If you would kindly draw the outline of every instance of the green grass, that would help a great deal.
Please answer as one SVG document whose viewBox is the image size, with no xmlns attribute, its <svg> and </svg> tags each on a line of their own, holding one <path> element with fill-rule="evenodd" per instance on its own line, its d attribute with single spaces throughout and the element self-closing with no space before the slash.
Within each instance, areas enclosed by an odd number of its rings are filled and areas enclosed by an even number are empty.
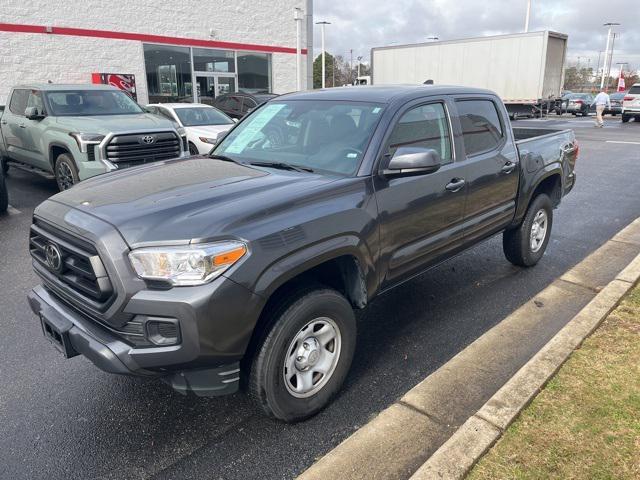
<svg viewBox="0 0 640 480">
<path fill-rule="evenodd" d="M 640 480 L 640 287 L 636 287 L 600 327 L 570 358 L 557 374 L 511 426 L 497 443 L 479 462 L 467 478 L 471 480 L 504 479 L 535 479 Z"/>
</svg>

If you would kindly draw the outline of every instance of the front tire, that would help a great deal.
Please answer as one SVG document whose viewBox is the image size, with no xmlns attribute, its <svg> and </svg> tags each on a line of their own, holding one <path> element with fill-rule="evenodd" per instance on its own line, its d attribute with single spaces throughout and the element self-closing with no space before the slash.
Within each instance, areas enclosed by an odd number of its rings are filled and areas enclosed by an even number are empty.
<svg viewBox="0 0 640 480">
<path fill-rule="evenodd" d="M 249 394 L 258 406 L 269 416 L 288 422 L 296 422 L 312 416 L 325 407 L 340 388 L 350 367 L 356 344 L 356 325 L 354 313 L 348 301 L 337 291 L 322 287 L 310 287 L 288 296 L 269 313 L 268 323 L 270 327 L 256 353 L 249 374 Z"/>
<path fill-rule="evenodd" d="M 506 258 L 514 265 L 526 267 L 534 266 L 543 256 L 549 241 L 553 220 L 553 206 L 549 197 L 545 194 L 540 194 L 531 202 L 524 219 L 518 228 L 503 232 L 503 250 Z"/>
<path fill-rule="evenodd" d="M 627 115 L 623 114 L 622 113 L 621 119 L 622 123 L 628 123 L 631 117 Z"/>
<path fill-rule="evenodd" d="M 194 156 L 199 154 L 198 148 L 191 142 L 190 141 L 188 145 L 189 153 L 190 155 Z"/>
<path fill-rule="evenodd" d="M 6 176 L 7 172 L 8 173 L 10 166 L 7 158 L 0 158 L 0 162 L 2 173 Z"/>
<path fill-rule="evenodd" d="M 66 190 L 70 188 L 74 185 L 79 182 L 78 172 L 73 159 L 70 154 L 65 153 L 58 156 L 55 163 L 55 174 L 56 182 L 60 191 Z"/>
<path fill-rule="evenodd" d="M 8 208 L 8 193 L 7 189 L 4 175 L 0 173 L 0 214 L 5 213 Z"/>
</svg>

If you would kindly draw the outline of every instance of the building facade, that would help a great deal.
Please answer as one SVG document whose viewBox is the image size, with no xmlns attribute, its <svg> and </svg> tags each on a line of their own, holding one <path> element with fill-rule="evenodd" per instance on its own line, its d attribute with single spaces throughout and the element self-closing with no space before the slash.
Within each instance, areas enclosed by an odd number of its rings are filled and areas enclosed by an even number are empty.
<svg viewBox="0 0 640 480">
<path fill-rule="evenodd" d="M 310 0 L 216 0 L 212 1 L 176 0 L 111 0 L 105 3 L 94 0 L 65 0 L 57 2 L 38 0 L 3 0 L 0 10 L 0 105 L 5 104 L 10 87 L 24 83 L 117 83 L 121 88 L 130 89 L 140 104 L 160 102 L 191 101 L 209 102 L 217 95 L 235 91 L 284 93 L 297 90 L 296 59 L 300 59 L 301 89 L 307 86 L 307 28 L 313 25 L 311 14 L 305 17 L 305 7 L 312 11 Z M 301 55 L 297 55 L 295 8 L 299 8 Z"/>
</svg>

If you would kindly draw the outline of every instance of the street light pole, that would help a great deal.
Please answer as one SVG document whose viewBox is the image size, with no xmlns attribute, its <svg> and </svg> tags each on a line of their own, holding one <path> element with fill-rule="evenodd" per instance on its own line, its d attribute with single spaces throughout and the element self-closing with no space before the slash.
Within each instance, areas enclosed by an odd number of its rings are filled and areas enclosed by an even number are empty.
<svg viewBox="0 0 640 480">
<path fill-rule="evenodd" d="M 357 59 L 358 63 L 357 72 L 358 77 L 360 77 L 360 73 L 361 61 L 363 57 L 362 56 L 358 56 Z"/>
<path fill-rule="evenodd" d="M 531 0 L 527 0 L 527 6 L 526 15 L 524 32 L 527 33 L 529 30 L 530 19 L 531 5 Z"/>
<path fill-rule="evenodd" d="M 331 23 L 326 21 L 317 22 L 315 23 L 321 25 L 321 38 L 322 60 L 322 80 L 321 85 L 324 90 L 325 86 L 325 25 L 329 25 Z M 333 69 L 335 69 L 335 60 Z"/>
<path fill-rule="evenodd" d="M 605 54 L 603 69 L 601 81 L 600 89 L 604 89 L 605 78 L 605 74 L 607 71 L 607 66 L 609 62 L 609 51 L 610 39 L 613 26 L 621 25 L 618 23 L 613 22 L 609 22 L 602 25 L 608 27 L 607 40 Z"/>
<path fill-rule="evenodd" d="M 612 33 L 611 45 L 611 49 L 609 58 L 607 76 L 607 81 L 606 88 L 608 92 L 610 76 L 612 64 L 613 56 L 615 41 L 617 35 L 614 31 L 614 33 Z"/>
</svg>

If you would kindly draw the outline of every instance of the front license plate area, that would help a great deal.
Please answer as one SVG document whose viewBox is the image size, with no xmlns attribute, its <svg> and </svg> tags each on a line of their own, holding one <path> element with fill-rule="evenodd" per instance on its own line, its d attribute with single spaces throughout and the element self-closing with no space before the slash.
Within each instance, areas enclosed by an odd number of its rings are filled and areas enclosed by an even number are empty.
<svg viewBox="0 0 640 480">
<path fill-rule="evenodd" d="M 45 337 L 49 340 L 56 349 L 62 353 L 65 358 L 71 358 L 77 356 L 78 352 L 72 346 L 68 332 L 68 328 L 66 331 L 59 328 L 52 322 L 50 321 L 41 314 L 40 317 L 43 333 Z"/>
</svg>

